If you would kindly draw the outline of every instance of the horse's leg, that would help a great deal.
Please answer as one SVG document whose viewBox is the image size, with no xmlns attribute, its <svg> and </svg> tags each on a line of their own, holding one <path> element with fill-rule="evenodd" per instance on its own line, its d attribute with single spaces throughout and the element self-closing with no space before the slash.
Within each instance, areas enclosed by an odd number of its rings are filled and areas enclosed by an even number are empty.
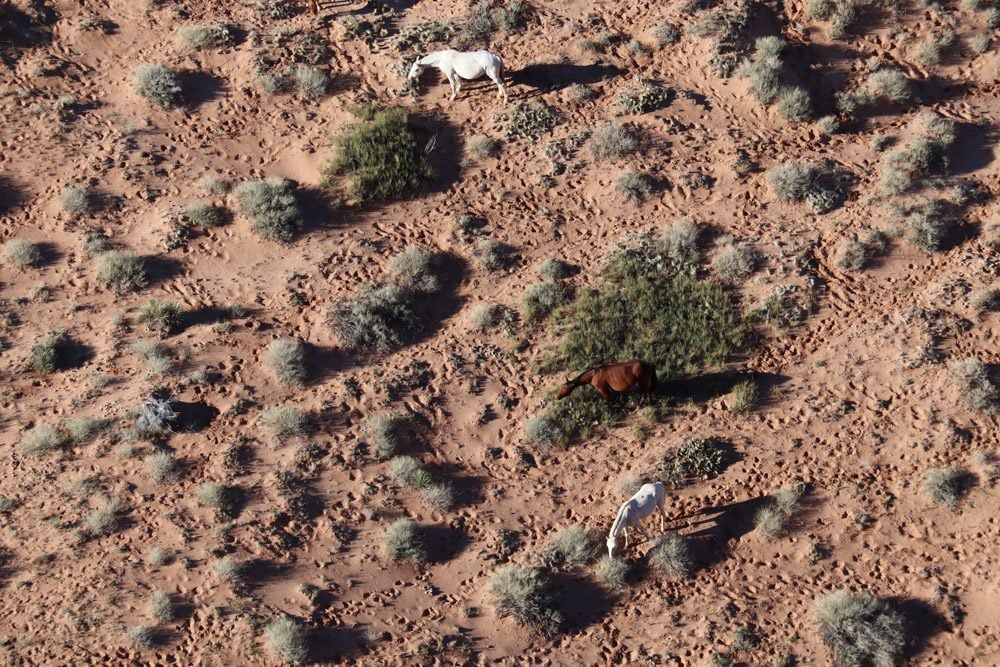
<svg viewBox="0 0 1000 667">
<path fill-rule="evenodd" d="M 455 101 L 457 94 L 455 76 L 454 72 L 446 70 L 442 70 L 449 82 L 452 91 L 450 101 Z"/>
<path fill-rule="evenodd" d="M 596 388 L 604 399 L 606 401 L 610 400 L 610 395 L 606 384 L 596 384 L 592 385 Z"/>
<path fill-rule="evenodd" d="M 460 93 L 461 87 L 462 78 L 457 73 L 454 75 L 456 84 L 455 94 L 456 98 L 459 93 Z"/>
<path fill-rule="evenodd" d="M 503 83 L 503 70 L 501 68 L 493 72 L 489 73 L 490 77 L 498 87 L 498 98 L 502 99 L 505 104 L 508 101 L 506 89 Z"/>
<path fill-rule="evenodd" d="M 628 533 L 627 526 L 623 526 L 623 531 L 625 538 L 625 544 L 624 548 L 627 552 L 627 550 L 629 546 L 629 538 Z"/>
</svg>

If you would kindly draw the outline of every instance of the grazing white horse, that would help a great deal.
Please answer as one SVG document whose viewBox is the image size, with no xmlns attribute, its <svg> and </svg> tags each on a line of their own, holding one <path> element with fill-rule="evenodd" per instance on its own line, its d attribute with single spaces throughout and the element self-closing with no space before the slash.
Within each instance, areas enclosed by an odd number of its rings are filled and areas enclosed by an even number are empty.
<svg viewBox="0 0 1000 667">
<path fill-rule="evenodd" d="M 441 71 L 449 81 L 452 91 L 450 100 L 454 101 L 460 91 L 462 79 L 471 80 L 478 79 L 485 75 L 498 85 L 498 95 L 507 103 L 507 92 L 502 80 L 503 64 L 499 56 L 489 51 L 462 52 L 450 49 L 433 52 L 417 59 L 411 67 L 407 79 L 414 84 L 427 67 L 435 67 Z"/>
<path fill-rule="evenodd" d="M 636 527 L 655 510 L 659 510 L 661 533 L 664 529 L 665 515 L 664 511 L 665 489 L 661 482 L 644 484 L 633 496 L 620 507 L 610 531 L 606 543 L 608 548 L 609 558 L 613 558 L 618 548 L 619 537 L 624 533 L 625 541 L 625 550 L 629 547 L 627 527 Z"/>
</svg>

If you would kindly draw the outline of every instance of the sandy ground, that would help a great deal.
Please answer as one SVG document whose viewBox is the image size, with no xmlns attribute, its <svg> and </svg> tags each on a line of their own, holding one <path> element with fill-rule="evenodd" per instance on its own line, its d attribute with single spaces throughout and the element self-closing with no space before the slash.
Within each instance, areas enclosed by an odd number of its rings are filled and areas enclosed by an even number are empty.
<svg viewBox="0 0 1000 667">
<path fill-rule="evenodd" d="M 674 45 L 634 55 L 624 45 L 631 36 L 651 46 L 654 27 L 665 20 L 683 27 L 692 16 L 679 2 L 541 2 L 527 30 L 494 40 L 512 75 L 511 102 L 542 98 L 563 118 L 542 140 L 508 140 L 497 157 L 458 163 L 462 142 L 478 134 L 504 138 L 493 87 L 471 84 L 449 105 L 444 81 L 428 74 L 419 98 L 399 98 L 395 50 L 349 38 L 336 18 L 362 13 L 363 4 L 325 5 L 320 18 L 261 19 L 250 4 L 57 0 L 50 41 L 16 51 L 0 77 L 0 174 L 7 186 L 1 236 L 47 242 L 49 260 L 38 270 L 0 265 L 3 310 L 17 320 L 3 329 L 0 494 L 16 502 L 0 519 L 0 657 L 9 665 L 88 664 L 212 665 L 277 664 L 260 637 L 260 625 L 281 612 L 304 619 L 321 637 L 320 662 L 363 664 L 702 665 L 731 646 L 736 627 L 754 626 L 761 642 L 736 658 L 747 665 L 769 665 L 789 649 L 804 664 L 830 664 L 811 615 L 815 597 L 842 587 L 902 599 L 923 610 L 922 648 L 910 665 L 1000 665 L 997 493 L 969 455 L 1000 450 L 996 417 L 969 410 L 948 380 L 947 361 L 972 356 L 998 364 L 1000 320 L 970 307 L 969 292 L 999 285 L 995 252 L 977 235 L 931 256 L 900 239 L 879 265 L 856 274 L 838 269 L 833 258 L 842 238 L 873 227 L 900 227 L 878 187 L 881 156 L 871 145 L 873 135 L 904 132 L 921 107 L 881 109 L 860 127 L 826 137 L 809 123 L 792 125 L 750 97 L 745 79 L 719 79 L 707 66 L 712 40 L 685 35 Z M 779 285 L 815 286 L 819 306 L 803 325 L 784 330 L 762 327 L 756 349 L 721 372 L 755 372 L 767 391 L 758 410 L 734 416 L 723 391 L 695 391 L 639 437 L 632 423 L 565 450 L 534 452 L 535 466 L 518 465 L 524 422 L 541 411 L 561 377 L 532 371 L 557 339 L 550 327 L 523 327 L 516 336 L 474 333 L 469 314 L 482 301 L 517 306 L 541 259 L 558 256 L 582 268 L 573 282 L 591 286 L 607 250 L 627 233 L 661 228 L 681 214 L 752 245 L 763 261 L 739 292 L 745 308 L 757 304 Z M 735 444 L 737 460 L 715 479 L 688 484 L 667 499 L 672 528 L 699 541 L 704 564 L 691 579 L 676 581 L 651 573 L 625 592 L 608 592 L 586 570 L 562 575 L 557 584 L 571 628 L 551 641 L 495 617 L 487 589 L 500 529 L 519 532 L 518 563 L 571 522 L 605 533 L 623 496 L 619 483 L 691 434 L 723 436 Z M 233 182 L 266 175 L 292 178 L 316 195 L 334 134 L 353 120 L 346 105 L 372 99 L 432 114 L 441 129 L 435 159 L 457 172 L 410 200 L 363 209 L 316 206 L 306 232 L 289 246 L 259 240 L 242 215 L 167 252 L 163 245 L 169 217 L 192 200 L 236 206 L 228 194 L 208 195 L 195 183 L 206 175 Z M 933 69 L 917 65 L 910 47 L 943 25 L 942 14 L 914 9 L 837 43 L 792 0 L 782 15 L 786 37 L 809 47 L 808 70 L 835 82 L 859 78 L 869 56 L 894 63 L 918 83 L 928 108 L 967 127 L 952 174 L 981 183 L 992 199 L 1000 188 L 993 148 L 1000 107 L 997 49 L 977 56 L 964 46 Z M 437 308 L 440 320 L 428 337 L 395 353 L 366 360 L 345 353 L 325 320 L 330 302 L 386 275 L 386 259 L 410 244 L 451 251 L 469 261 Z M 173 484 L 151 482 L 142 460 L 152 447 L 137 441 L 132 458 L 122 458 L 107 435 L 59 454 L 24 456 L 15 447 L 27 429 L 87 415 L 122 420 L 158 385 L 219 412 L 206 428 L 168 440 L 185 471 Z M 319 102 L 262 94 L 253 82 L 254 34 L 234 48 L 189 52 L 176 37 L 178 26 L 226 20 L 265 37 L 284 27 L 311 28 L 329 42 L 333 91 Z M 621 114 L 616 97 L 636 76 L 660 80 L 679 93 L 664 110 L 629 118 L 647 137 L 645 151 L 607 166 L 578 151 L 579 168 L 547 179 L 546 144 Z M 415 416 L 414 449 L 427 463 L 449 471 L 463 493 L 459 508 L 442 513 L 392 481 L 388 465 L 364 453 L 366 417 L 392 411 Z M 732 167 L 741 150 L 766 169 L 786 159 L 830 158 L 858 179 L 847 204 L 825 215 L 776 200 L 760 170 L 740 177 Z M 128 346 L 148 333 L 130 320 L 149 298 L 172 299 L 202 316 L 165 341 L 180 357 L 173 373 L 152 378 Z M 82 240 L 89 229 L 156 261 L 150 286 L 121 298 L 99 284 Z M 192 73 L 197 99 L 188 109 L 157 111 L 132 91 L 133 68 L 152 60 Z M 298 336 L 322 352 L 318 379 L 297 391 L 278 384 L 260 360 L 269 341 Z M 381 552 L 384 526 L 399 515 L 433 528 L 436 561 L 423 569 L 392 562 Z M 752 529 L 761 498 L 799 478 L 812 487 L 790 535 L 768 540 Z M 454 215 L 465 209 L 486 217 L 488 236 L 518 249 L 512 269 L 488 275 L 455 232 Z M 305 522 L 284 515 L 274 470 L 291 467 L 307 442 L 316 445 L 306 473 L 319 509 Z M 43 376 L 31 369 L 30 346 L 57 327 L 90 348 L 89 360 L 79 367 Z M 957 463 L 980 479 L 956 512 L 933 504 L 919 489 L 924 470 Z M 307 439 L 277 444 L 260 423 L 261 408 L 288 401 L 313 412 L 317 428 Z M 161 642 L 138 652 L 123 637 L 125 626 L 149 622 L 145 604 L 152 589 L 168 591 L 181 605 L 179 620 L 157 625 Z M 247 491 L 247 506 L 226 530 L 197 501 L 198 484 L 227 478 Z M 130 508 L 118 531 L 102 538 L 78 541 L 75 526 L 104 492 Z M 623 168 L 651 170 L 668 184 L 639 207 L 625 204 L 613 186 L 614 174 Z M 465 2 L 400 3 L 400 24 L 465 17 Z M 102 202 L 96 212 L 75 220 L 62 211 L 58 193 L 72 183 L 90 183 Z M 220 581 L 211 562 L 223 553 L 258 563 L 247 587 Z M 615 67 L 621 74 L 592 81 L 599 95 L 588 103 L 570 102 L 565 85 Z M 242 475 L 224 467 L 225 450 L 247 437 L 255 455 Z M 578 37 L 603 28 L 626 37 L 600 54 L 580 49 Z M 949 2 L 961 41 L 986 31 L 980 16 Z M 389 387 L 415 364 L 427 364 L 426 382 L 391 394 Z M 516 72 L 532 67 L 561 72 L 545 87 L 519 83 Z M 989 198 L 963 214 L 970 230 L 996 218 Z M 60 121 L 55 100 L 71 94 L 83 109 L 73 121 Z M 245 307 L 228 332 L 216 328 L 215 308 Z M 116 22 L 113 35 L 81 28 L 93 14 Z M 146 560 L 152 546 L 174 555 L 158 567 Z M 711 187 L 690 186 L 695 172 L 715 179 Z M 315 604 L 300 591 L 301 583 L 319 587 Z M 496 419 L 476 423 L 488 404 Z M 95 372 L 113 380 L 94 388 Z M 40 62 L 60 71 L 42 77 Z"/>
</svg>

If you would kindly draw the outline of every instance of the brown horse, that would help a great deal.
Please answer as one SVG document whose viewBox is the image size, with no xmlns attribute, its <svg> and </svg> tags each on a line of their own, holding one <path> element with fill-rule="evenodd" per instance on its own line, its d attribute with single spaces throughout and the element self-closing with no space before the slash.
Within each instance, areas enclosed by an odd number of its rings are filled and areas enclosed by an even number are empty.
<svg viewBox="0 0 1000 667">
<path fill-rule="evenodd" d="M 656 381 L 655 370 L 652 365 L 640 360 L 605 364 L 589 369 L 575 378 L 569 379 L 562 385 L 556 394 L 556 398 L 562 399 L 567 396 L 578 387 L 591 384 L 602 396 L 605 400 L 609 400 L 609 388 L 619 393 L 627 391 L 638 384 L 644 400 L 649 401 Z"/>
</svg>

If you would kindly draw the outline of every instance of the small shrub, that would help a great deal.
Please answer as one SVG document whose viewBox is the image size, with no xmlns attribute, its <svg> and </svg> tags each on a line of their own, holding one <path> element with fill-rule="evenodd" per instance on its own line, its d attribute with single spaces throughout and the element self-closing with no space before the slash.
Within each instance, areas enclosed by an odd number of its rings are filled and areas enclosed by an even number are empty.
<svg viewBox="0 0 1000 667">
<path fill-rule="evenodd" d="M 548 281 L 557 281 L 569 277 L 572 273 L 572 266 L 564 261 L 553 258 L 549 258 L 542 261 L 538 267 L 538 272 L 541 277 Z"/>
<path fill-rule="evenodd" d="M 41 264 L 43 258 L 41 246 L 40 244 L 21 239 L 15 239 L 5 243 L 4 250 L 7 261 L 12 265 L 18 268 L 24 268 L 35 267 Z"/>
<path fill-rule="evenodd" d="M 879 69 L 868 76 L 867 85 L 876 96 L 900 104 L 905 104 L 913 100 L 913 92 L 910 80 L 898 70 L 892 69 Z"/>
<path fill-rule="evenodd" d="M 507 267 L 511 263 L 513 251 L 511 247 L 501 242 L 490 239 L 485 239 L 476 244 L 476 253 L 484 269 L 488 271 L 497 271 Z"/>
<path fill-rule="evenodd" d="M 754 269 L 754 255 L 742 245 L 725 244 L 713 260 L 712 266 L 717 276 L 724 282 L 731 284 L 736 284 L 744 280 L 751 275 Z"/>
<path fill-rule="evenodd" d="M 664 47 L 678 42 L 680 38 L 680 32 L 673 24 L 663 23 L 656 26 L 654 32 L 654 36 L 657 46 Z"/>
<path fill-rule="evenodd" d="M 777 97 L 777 106 L 779 113 L 789 121 L 798 122 L 802 122 L 808 120 L 812 115 L 812 101 L 807 91 L 800 87 L 786 87 L 781 90 Z"/>
<path fill-rule="evenodd" d="M 235 32 L 232 27 L 222 24 L 213 24 L 209 25 L 187 26 L 178 29 L 178 33 L 185 46 L 191 49 L 224 48 L 234 45 L 236 41 Z"/>
<path fill-rule="evenodd" d="M 905 617 L 893 605 L 866 592 L 852 593 L 846 590 L 838 590 L 815 601 L 814 611 L 823 641 L 833 653 L 837 664 L 843 667 L 861 667 L 865 665 L 894 665 L 898 663 L 908 642 Z"/>
<path fill-rule="evenodd" d="M 953 508 L 968 491 L 972 484 L 972 479 L 967 471 L 957 468 L 951 467 L 949 468 L 937 468 L 927 471 L 923 480 L 923 490 L 934 502 L 946 505 Z"/>
<path fill-rule="evenodd" d="M 917 47 L 915 55 L 918 60 L 925 65 L 931 66 L 940 64 L 943 59 L 944 53 L 956 43 L 956 37 L 954 32 L 948 31 L 941 33 L 933 34 L 925 41 Z"/>
<path fill-rule="evenodd" d="M 788 41 L 778 36 L 772 35 L 758 38 L 754 44 L 754 48 L 757 55 L 765 61 L 779 60 L 788 46 Z"/>
<path fill-rule="evenodd" d="M 566 92 L 568 99 L 572 102 L 581 103 L 595 99 L 599 94 L 593 87 L 583 84 L 576 83 L 567 87 Z"/>
<path fill-rule="evenodd" d="M 688 218 L 682 217 L 675 220 L 669 225 L 660 240 L 663 252 L 671 259 L 678 264 L 696 264 L 699 258 L 698 242 L 702 231 L 695 222 Z"/>
<path fill-rule="evenodd" d="M 490 137 L 481 135 L 478 135 L 471 138 L 466 144 L 466 150 L 473 155 L 482 158 L 493 157 L 499 152 L 500 146 L 500 142 Z"/>
<path fill-rule="evenodd" d="M 148 612 L 151 617 L 161 622 L 168 622 L 174 619 L 175 613 L 173 603 L 170 596 L 165 592 L 158 590 L 154 590 L 150 597 L 148 605 Z"/>
<path fill-rule="evenodd" d="M 556 569 L 578 567 L 593 563 L 602 554 L 602 541 L 595 533 L 578 524 L 574 524 L 561 530 L 554 535 L 545 549 L 542 555 L 548 566 Z"/>
<path fill-rule="evenodd" d="M 306 65 L 298 65 L 294 71 L 294 76 L 296 88 L 301 96 L 306 99 L 313 100 L 319 99 L 326 94 L 329 84 L 329 77 L 327 73 L 321 69 L 317 67 Z"/>
<path fill-rule="evenodd" d="M 482 333 L 487 333 L 495 329 L 510 318 L 509 309 L 499 304 L 480 304 L 472 311 L 472 322 L 475 329 Z"/>
<path fill-rule="evenodd" d="M 173 402 L 168 399 L 151 398 L 141 404 L 136 415 L 135 429 L 138 435 L 147 437 L 165 434 L 171 431 L 179 415 L 173 406 Z"/>
<path fill-rule="evenodd" d="M 92 203 L 90 194 L 87 189 L 74 186 L 67 186 L 60 194 L 60 202 L 64 210 L 72 217 L 77 218 L 87 214 L 92 210 Z"/>
<path fill-rule="evenodd" d="M 599 561 L 596 571 L 598 578 L 607 586 L 612 590 L 622 590 L 628 585 L 628 581 L 632 573 L 632 568 L 630 564 L 623 559 L 617 558 L 610 558 L 606 556 Z"/>
<path fill-rule="evenodd" d="M 624 196 L 626 200 L 633 204 L 638 205 L 653 193 L 655 184 L 652 178 L 646 173 L 631 171 L 623 171 L 616 176 L 615 181 L 616 189 Z"/>
<path fill-rule="evenodd" d="M 1000 390 L 989 377 L 989 373 L 985 365 L 980 360 L 971 357 L 948 364 L 952 378 L 952 382 L 959 390 L 965 402 L 970 408 L 992 414 L 1000 412 Z"/>
<path fill-rule="evenodd" d="M 943 206 L 936 202 L 931 202 L 925 208 L 911 212 L 906 218 L 906 234 L 909 241 L 926 252 L 931 253 L 943 250 L 953 230 L 953 222 L 947 217 Z"/>
<path fill-rule="evenodd" d="M 618 101 L 625 113 L 632 115 L 647 113 L 658 110 L 666 106 L 671 102 L 673 94 L 670 89 L 649 81 L 640 81 L 638 86 L 619 94 Z"/>
<path fill-rule="evenodd" d="M 420 487 L 421 493 L 426 501 L 434 507 L 440 510 L 448 510 L 454 507 L 455 501 L 454 494 L 454 490 L 451 484 L 444 482 L 431 482 Z"/>
<path fill-rule="evenodd" d="M 655 568 L 662 571 L 675 578 L 684 578 L 690 576 L 694 569 L 694 561 L 688 544 L 685 538 L 675 533 L 665 533 L 658 538 L 648 553 L 649 563 Z"/>
<path fill-rule="evenodd" d="M 345 175 L 349 181 L 348 192 L 361 203 L 365 202 L 395 199 L 415 189 L 433 174 L 409 125 L 406 113 L 401 109 L 390 109 L 374 113 L 370 119 L 350 128 L 346 132 L 335 139 L 335 156 L 323 173 L 330 187 L 335 176 Z"/>
<path fill-rule="evenodd" d="M 783 534 L 789 521 L 797 510 L 801 494 L 797 490 L 786 489 L 777 492 L 770 497 L 767 502 L 755 515 L 755 526 L 765 537 L 772 538 Z"/>
<path fill-rule="evenodd" d="M 404 485 L 409 485 L 412 483 L 414 476 L 417 471 L 422 469 L 419 461 L 415 458 L 411 456 L 396 456 L 392 461 L 392 474 L 397 483 Z"/>
<path fill-rule="evenodd" d="M 740 414 L 747 413 L 755 407 L 759 399 L 759 389 L 757 383 L 752 380 L 748 380 L 735 384 L 730 395 L 730 409 L 733 413 Z"/>
<path fill-rule="evenodd" d="M 522 136 L 536 138 L 550 131 L 559 122 L 556 114 L 543 101 L 538 100 L 528 103 L 518 103 L 508 115 L 506 132 L 508 137 L 515 137 Z"/>
<path fill-rule="evenodd" d="M 155 645 L 155 635 L 151 627 L 140 625 L 134 625 L 127 628 L 125 634 L 129 642 L 135 647 L 141 650 L 147 650 L 151 648 Z"/>
<path fill-rule="evenodd" d="M 394 285 L 371 286 L 363 285 L 352 299 L 335 303 L 330 313 L 330 322 L 347 348 L 355 352 L 387 352 L 409 341 L 424 327 L 404 290 Z"/>
<path fill-rule="evenodd" d="M 286 243 L 292 240 L 303 222 L 302 212 L 294 194 L 294 189 L 292 183 L 284 179 L 272 177 L 263 180 L 245 181 L 232 190 L 245 214 L 253 220 L 251 230 L 265 239 Z"/>
<path fill-rule="evenodd" d="M 231 557 L 228 556 L 215 560 L 213 564 L 213 568 L 221 580 L 232 583 L 237 583 L 241 582 L 246 573 L 246 564 Z"/>
<path fill-rule="evenodd" d="M 762 61 L 745 61 L 737 68 L 737 74 L 748 79 L 750 90 L 761 104 L 769 105 L 777 98 L 781 90 L 780 73 L 780 65 L 770 60 Z"/>
<path fill-rule="evenodd" d="M 121 251 L 109 251 L 98 255 L 97 260 L 97 277 L 100 282 L 120 294 L 136 291 L 146 286 L 148 279 L 144 259 L 129 252 Z"/>
<path fill-rule="evenodd" d="M 565 435 L 556 422 L 549 418 L 544 416 L 530 418 L 524 428 L 526 437 L 532 442 L 543 447 L 549 447 L 563 441 Z"/>
<path fill-rule="evenodd" d="M 545 318 L 554 310 L 560 306 L 568 303 L 572 295 L 571 289 L 561 282 L 552 281 L 532 284 L 526 290 L 522 300 L 525 318 L 530 321 L 537 321 Z"/>
<path fill-rule="evenodd" d="M 151 479 L 155 482 L 162 483 L 174 481 L 179 475 L 180 471 L 180 467 L 173 455 L 168 452 L 161 451 L 153 454 L 146 458 L 145 463 L 146 467 Z"/>
<path fill-rule="evenodd" d="M 41 454 L 61 448 L 66 444 L 67 440 L 65 433 L 55 427 L 40 425 L 34 427 L 25 434 L 22 438 L 18 448 L 23 454 Z"/>
<path fill-rule="evenodd" d="M 183 90 L 178 77 L 174 71 L 160 64 L 147 64 L 139 65 L 135 72 L 136 84 L 136 91 L 150 102 L 155 105 L 165 109 L 170 109 L 180 106 L 183 101 Z"/>
<path fill-rule="evenodd" d="M 213 482 L 207 482 L 200 485 L 197 489 L 197 496 L 200 503 L 205 506 L 218 510 L 224 513 L 231 507 L 233 496 L 233 489 L 224 484 Z"/>
<path fill-rule="evenodd" d="M 617 122 L 608 122 L 596 127 L 590 138 L 590 148 L 595 157 L 600 160 L 611 158 L 621 158 L 632 154 L 638 149 L 639 143 L 637 136 L 629 127 Z"/>
<path fill-rule="evenodd" d="M 308 415 L 294 405 L 282 405 L 268 408 L 262 413 L 262 419 L 265 425 L 276 439 L 283 440 L 293 437 L 302 435 L 306 432 L 308 425 Z"/>
<path fill-rule="evenodd" d="M 388 262 L 388 269 L 396 284 L 405 289 L 428 293 L 440 291 L 441 286 L 437 273 L 438 269 L 439 257 L 434 253 L 416 246 L 410 245 Z"/>
<path fill-rule="evenodd" d="M 70 340 L 67 335 L 61 332 L 55 332 L 35 343 L 31 350 L 33 366 L 38 373 L 49 374 L 66 367 L 68 362 L 67 358 L 70 346 Z"/>
<path fill-rule="evenodd" d="M 408 519 L 399 519 L 388 526 L 385 533 L 385 544 L 387 556 L 393 560 L 407 560 L 415 564 L 424 564 L 430 559 L 424 537 L 418 526 Z"/>
<path fill-rule="evenodd" d="M 299 339 L 275 339 L 270 343 L 264 356 L 264 362 L 279 381 L 287 385 L 298 386 L 305 384 L 308 376 L 308 356 L 306 347 Z"/>
<path fill-rule="evenodd" d="M 490 581 L 490 591 L 494 598 L 498 617 L 512 617 L 519 623 L 549 636 L 557 634 L 563 626 L 563 617 L 556 607 L 550 584 L 545 574 L 536 569 L 511 564 L 502 567 L 493 574 Z"/>
<path fill-rule="evenodd" d="M 89 442 L 109 426 L 108 420 L 91 418 L 87 416 L 71 419 L 67 424 L 67 430 L 70 440 L 77 444 L 84 444 Z"/>
<path fill-rule="evenodd" d="M 996 311 L 1000 310 L 1000 290 L 992 289 L 988 289 L 979 291 L 973 294 L 970 299 L 970 305 L 976 310 L 980 312 Z"/>
<path fill-rule="evenodd" d="M 393 457 L 397 452 L 401 443 L 401 432 L 404 422 L 398 417 L 390 415 L 376 415 L 368 419 L 368 432 L 372 440 L 379 458 L 386 459 Z"/>
<path fill-rule="evenodd" d="M 682 441 L 681 445 L 674 451 L 665 453 L 661 460 L 660 468 L 664 481 L 676 486 L 689 478 L 711 479 L 719 474 L 724 466 L 726 458 L 726 447 L 724 441 L 714 438 L 688 437 Z"/>
<path fill-rule="evenodd" d="M 226 210 L 219 207 L 200 203 L 192 203 L 187 206 L 185 210 L 185 214 L 188 219 L 193 224 L 200 227 L 209 228 L 221 226 L 226 223 Z"/>
<path fill-rule="evenodd" d="M 164 335 L 168 335 L 180 325 L 182 317 L 182 312 L 180 304 L 174 301 L 160 302 L 152 298 L 139 312 L 137 318 L 138 322 L 145 324 L 149 330 Z"/>
<path fill-rule="evenodd" d="M 800 164 L 796 163 L 784 163 L 768 170 L 767 177 L 769 185 L 781 201 L 807 201 L 816 213 L 820 214 L 830 211 L 842 203 L 844 195 L 832 169 L 825 165 Z"/>
<path fill-rule="evenodd" d="M 304 665 L 309 656 L 309 640 L 306 628 L 289 616 L 282 616 L 271 621 L 264 629 L 264 636 L 269 649 L 288 665 Z"/>
<path fill-rule="evenodd" d="M 294 86 L 294 82 L 291 76 L 284 72 L 277 71 L 258 71 L 254 77 L 254 82 L 265 92 L 272 95 L 284 94 L 290 92 Z"/>
</svg>

